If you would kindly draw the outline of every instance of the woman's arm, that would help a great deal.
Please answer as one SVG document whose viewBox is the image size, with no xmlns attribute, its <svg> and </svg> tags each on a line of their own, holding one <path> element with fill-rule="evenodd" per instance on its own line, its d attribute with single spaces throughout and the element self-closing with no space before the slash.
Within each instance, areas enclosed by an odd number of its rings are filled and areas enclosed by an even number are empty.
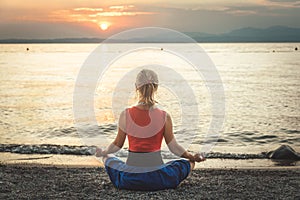
<svg viewBox="0 0 300 200">
<path fill-rule="evenodd" d="M 126 137 L 126 133 L 120 128 L 118 128 L 118 133 L 114 141 L 104 150 L 100 149 L 102 148 L 97 148 L 96 151 L 96 156 L 98 157 L 102 156 L 106 156 L 108 154 L 114 153 L 118 151 L 123 147 Z"/>
<path fill-rule="evenodd" d="M 123 146 L 126 138 L 126 134 L 124 130 L 126 130 L 126 111 L 122 111 L 119 118 L 118 129 L 118 133 L 114 141 L 104 150 L 101 150 L 103 149 L 97 147 L 96 150 L 96 156 L 98 157 L 102 156 L 106 156 L 108 154 L 114 153 L 120 150 Z"/>
<path fill-rule="evenodd" d="M 176 155 L 181 157 L 189 159 L 192 162 L 198 162 L 203 161 L 206 159 L 203 157 L 199 155 L 201 154 L 197 154 L 193 155 L 187 151 L 180 145 L 177 142 L 175 138 L 173 133 L 173 129 L 172 120 L 169 114 L 167 114 L 165 126 L 164 137 L 165 141 L 168 146 L 169 150 Z"/>
</svg>

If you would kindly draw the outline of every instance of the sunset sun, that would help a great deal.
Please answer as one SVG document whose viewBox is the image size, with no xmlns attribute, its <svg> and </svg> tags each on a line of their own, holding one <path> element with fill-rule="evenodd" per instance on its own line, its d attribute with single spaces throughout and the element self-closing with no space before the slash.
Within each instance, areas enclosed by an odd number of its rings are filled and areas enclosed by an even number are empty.
<svg viewBox="0 0 300 200">
<path fill-rule="evenodd" d="M 103 22 L 99 23 L 99 28 L 100 26 L 101 30 L 105 31 L 106 30 L 109 28 L 110 24 L 106 22 Z"/>
</svg>

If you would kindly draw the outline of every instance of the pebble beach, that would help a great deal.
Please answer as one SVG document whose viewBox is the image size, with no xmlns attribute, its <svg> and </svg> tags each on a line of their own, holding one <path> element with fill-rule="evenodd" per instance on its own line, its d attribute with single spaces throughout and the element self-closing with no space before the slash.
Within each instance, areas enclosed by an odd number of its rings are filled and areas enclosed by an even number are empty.
<svg viewBox="0 0 300 200">
<path fill-rule="evenodd" d="M 0 188 L 0 199 L 104 199 L 200 199 L 299 199 L 300 176 L 300 172 L 299 168 L 291 169 L 284 168 L 254 169 L 197 169 L 193 171 L 187 179 L 183 181 L 181 185 L 175 189 L 164 190 L 160 191 L 140 191 L 120 190 L 114 187 L 110 181 L 103 167 L 63 167 L 26 164 L 0 164 L 0 177 L 1 175 Z"/>
</svg>

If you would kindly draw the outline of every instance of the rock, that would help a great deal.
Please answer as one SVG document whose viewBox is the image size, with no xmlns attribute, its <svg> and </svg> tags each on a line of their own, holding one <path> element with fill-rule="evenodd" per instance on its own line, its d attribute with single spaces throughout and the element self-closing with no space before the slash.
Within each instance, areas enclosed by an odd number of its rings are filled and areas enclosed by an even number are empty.
<svg viewBox="0 0 300 200">
<path fill-rule="evenodd" d="M 287 145 L 283 145 L 273 151 L 268 152 L 267 157 L 271 159 L 276 159 L 293 160 L 300 160 L 300 154 L 298 153 L 293 149 L 289 146 Z"/>
</svg>

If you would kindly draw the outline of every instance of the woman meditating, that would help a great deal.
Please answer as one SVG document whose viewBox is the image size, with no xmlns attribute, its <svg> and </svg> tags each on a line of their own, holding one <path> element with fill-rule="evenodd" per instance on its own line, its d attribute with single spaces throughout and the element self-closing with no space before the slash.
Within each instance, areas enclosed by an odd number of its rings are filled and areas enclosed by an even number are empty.
<svg viewBox="0 0 300 200">
<path fill-rule="evenodd" d="M 103 156 L 103 160 L 107 172 L 114 186 L 120 189 L 143 190 L 157 190 L 175 188 L 186 178 L 194 167 L 196 162 L 205 161 L 204 157 L 198 154 L 193 155 L 187 151 L 177 143 L 173 133 L 172 121 L 170 115 L 164 111 L 156 107 L 155 102 L 154 95 L 158 88 L 158 78 L 155 71 L 144 69 L 138 73 L 136 80 L 136 88 L 138 95 L 138 104 L 132 107 L 125 109 L 121 114 L 119 120 L 118 133 L 115 139 L 105 150 L 97 148 L 96 153 L 97 158 Z M 169 150 L 176 155 L 183 158 L 164 163 L 160 152 L 163 137 L 168 146 Z M 129 153 L 126 163 L 117 158 L 112 154 L 120 150 L 125 142 L 126 136 L 128 137 L 129 147 Z"/>
</svg>

